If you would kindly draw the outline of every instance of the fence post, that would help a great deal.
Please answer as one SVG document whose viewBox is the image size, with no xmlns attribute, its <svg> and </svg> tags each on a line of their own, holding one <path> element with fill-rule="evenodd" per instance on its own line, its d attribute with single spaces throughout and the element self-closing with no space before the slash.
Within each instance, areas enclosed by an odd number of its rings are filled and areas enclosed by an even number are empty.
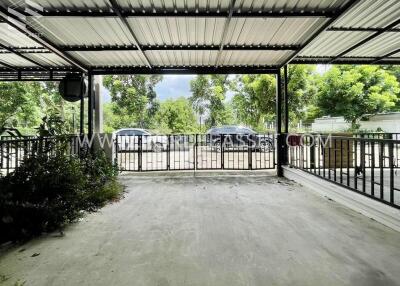
<svg viewBox="0 0 400 286">
<path fill-rule="evenodd" d="M 168 134 L 167 137 L 167 170 L 170 170 L 170 149 L 171 141 L 170 136 L 172 135 Z"/>
<path fill-rule="evenodd" d="M 247 140 L 248 156 L 248 169 L 251 170 L 252 170 L 252 151 L 253 147 L 256 148 L 258 143 L 261 152 L 261 145 L 255 140 L 260 140 L 256 137 L 251 135 L 249 136 L 253 137 L 255 144 L 255 146 L 253 146 L 253 140 Z M 251 147 L 250 145 L 251 142 Z"/>
<path fill-rule="evenodd" d="M 142 135 L 139 135 L 138 142 L 138 171 L 142 171 L 142 154 L 143 150 L 142 145 Z"/>
<path fill-rule="evenodd" d="M 394 202 L 394 155 L 393 153 L 394 145 L 391 141 L 388 145 L 389 151 L 389 169 L 390 174 L 389 175 L 390 181 L 389 185 L 390 189 L 390 203 L 393 204 Z"/>
<path fill-rule="evenodd" d="M 194 170 L 197 170 L 198 159 L 197 155 L 198 149 L 197 151 L 198 147 L 198 134 L 195 134 L 195 140 L 194 153 L 193 151 L 194 155 L 193 162 L 194 166 Z"/>
<path fill-rule="evenodd" d="M 221 159 L 221 169 L 224 169 L 224 147 L 223 149 L 224 143 L 224 134 L 221 134 L 220 137 L 220 147 L 221 157 L 220 155 Z"/>
</svg>

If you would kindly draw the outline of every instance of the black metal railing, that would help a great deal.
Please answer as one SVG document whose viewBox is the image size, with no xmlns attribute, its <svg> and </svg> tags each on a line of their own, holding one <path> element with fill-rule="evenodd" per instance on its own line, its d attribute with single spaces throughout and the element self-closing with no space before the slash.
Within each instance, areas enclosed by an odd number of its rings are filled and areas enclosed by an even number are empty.
<svg viewBox="0 0 400 286">
<path fill-rule="evenodd" d="M 288 139 L 289 145 L 289 166 L 298 168 L 374 199 L 395 207 L 400 209 L 400 173 L 398 174 L 400 166 L 399 150 L 400 148 L 400 140 L 372 138 L 368 138 L 359 136 L 347 137 L 319 135 L 294 136 L 290 135 Z"/>
<path fill-rule="evenodd" d="M 0 174 L 6 175 L 18 168 L 24 159 L 37 155 L 39 153 L 54 155 L 57 149 L 57 146 L 61 146 L 62 143 L 65 148 L 65 152 L 72 154 L 76 154 L 80 151 L 79 142 L 76 136 L 65 136 L 61 137 L 26 137 L 17 139 L 13 138 L 8 138 L 0 141 Z"/>
<path fill-rule="evenodd" d="M 172 135 L 118 135 L 115 137 L 116 161 L 120 169 L 124 171 L 201 170 L 223 169 L 230 170 L 242 170 L 271 169 L 275 168 L 275 140 L 273 134 L 252 135 L 224 134 L 220 135 L 198 134 L 176 134 Z"/>
</svg>

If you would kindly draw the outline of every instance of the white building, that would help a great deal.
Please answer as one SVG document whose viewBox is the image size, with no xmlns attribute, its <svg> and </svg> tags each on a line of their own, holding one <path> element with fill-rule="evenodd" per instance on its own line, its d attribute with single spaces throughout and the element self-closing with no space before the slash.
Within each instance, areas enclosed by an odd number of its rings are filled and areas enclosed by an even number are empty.
<svg viewBox="0 0 400 286">
<path fill-rule="evenodd" d="M 372 116 L 366 121 L 361 121 L 359 122 L 361 130 L 374 131 L 381 129 L 385 132 L 392 133 L 400 133 L 400 112 L 393 112 L 389 113 L 385 113 L 379 114 Z M 345 121 L 343 117 L 324 117 L 318 118 L 312 124 L 312 132 L 340 132 L 347 131 L 351 127 L 351 123 Z"/>
</svg>

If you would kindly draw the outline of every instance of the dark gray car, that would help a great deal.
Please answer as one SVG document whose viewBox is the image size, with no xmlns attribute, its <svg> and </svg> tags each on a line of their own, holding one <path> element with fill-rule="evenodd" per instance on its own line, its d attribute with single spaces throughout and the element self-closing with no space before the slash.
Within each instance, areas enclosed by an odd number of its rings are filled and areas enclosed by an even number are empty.
<svg viewBox="0 0 400 286">
<path fill-rule="evenodd" d="M 274 150 L 274 145 L 273 136 L 269 134 L 259 134 L 253 130 L 249 128 L 240 126 L 222 126 L 218 127 L 213 127 L 207 131 L 207 143 L 211 145 L 216 151 L 220 151 L 222 147 L 226 149 L 237 149 L 241 150 L 250 148 L 254 150 L 258 150 L 264 152 L 268 152 Z"/>
</svg>

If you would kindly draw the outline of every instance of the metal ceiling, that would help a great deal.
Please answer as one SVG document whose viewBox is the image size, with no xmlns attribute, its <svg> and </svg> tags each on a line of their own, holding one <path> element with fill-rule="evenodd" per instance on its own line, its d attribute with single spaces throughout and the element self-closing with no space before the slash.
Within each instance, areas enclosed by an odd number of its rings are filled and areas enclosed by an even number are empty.
<svg viewBox="0 0 400 286">
<path fill-rule="evenodd" d="M 54 76 L 54 72 L 69 72 L 118 73 L 129 72 L 154 73 L 163 72 L 222 73 L 229 72 L 244 73 L 274 71 L 289 63 L 400 64 L 400 1 L 394 0 L 190 0 L 2 0 L 0 6 L 0 79 L 18 76 Z"/>
</svg>

